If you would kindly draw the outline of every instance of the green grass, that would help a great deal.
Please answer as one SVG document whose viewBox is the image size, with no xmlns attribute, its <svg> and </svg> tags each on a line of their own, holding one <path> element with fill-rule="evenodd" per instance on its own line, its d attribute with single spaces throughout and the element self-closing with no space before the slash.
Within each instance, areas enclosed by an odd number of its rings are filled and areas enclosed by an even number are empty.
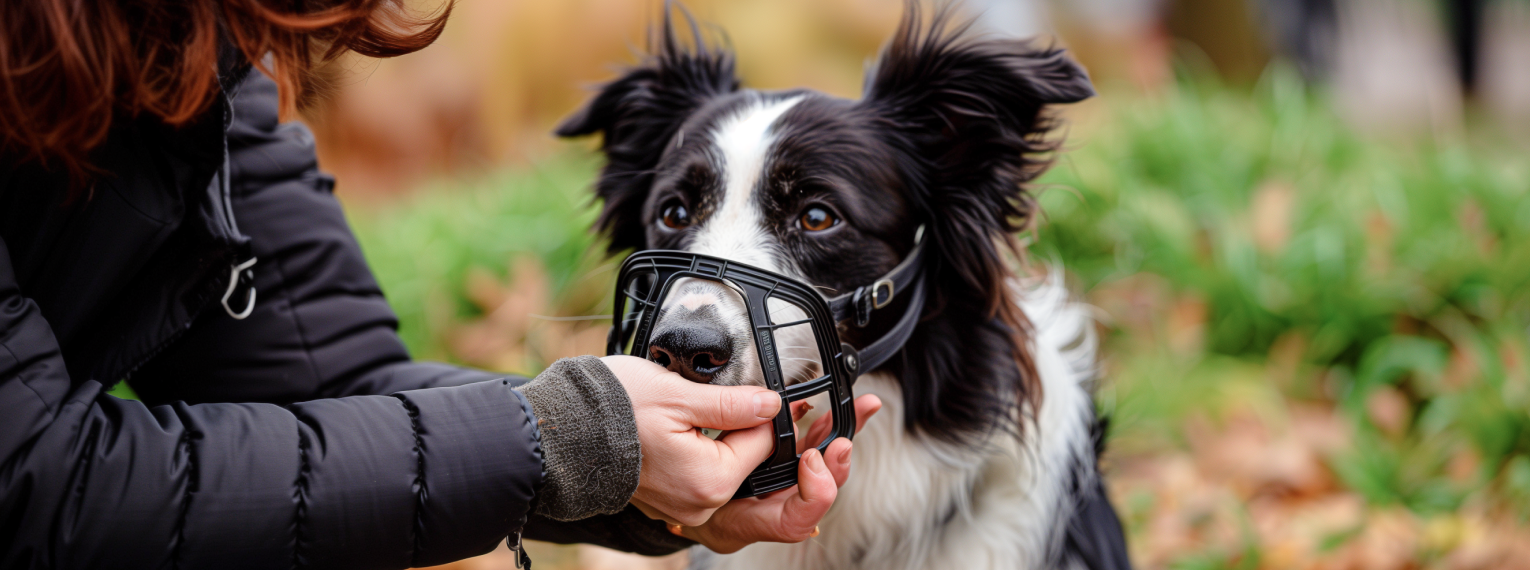
<svg viewBox="0 0 1530 570">
<path fill-rule="evenodd" d="M 1484 494 L 1530 517 L 1530 161 L 1461 142 L 1376 143 L 1354 135 L 1289 74 L 1276 70 L 1249 92 L 1186 81 L 1173 94 L 1111 102 L 1106 127 L 1073 138 L 1063 159 L 1043 179 L 1046 220 L 1036 236 L 1036 257 L 1064 261 L 1076 287 L 1100 300 L 1116 287 L 1169 299 L 1142 327 L 1127 321 L 1114 323 L 1107 351 L 1115 372 L 1101 404 L 1116 416 L 1114 430 L 1174 432 L 1185 417 L 1228 397 L 1292 399 L 1336 406 L 1353 426 L 1355 445 L 1332 459 L 1331 467 L 1344 485 L 1378 505 L 1401 505 L 1424 515 L 1458 508 L 1466 498 Z M 558 292 L 589 279 L 608 279 L 599 241 L 586 231 L 594 217 L 586 196 L 598 163 L 589 158 L 560 158 L 463 188 L 434 188 L 380 211 L 353 214 L 366 253 L 403 321 L 402 335 L 418 357 L 451 359 L 443 333 L 482 312 L 464 294 L 464 278 L 473 266 L 504 277 L 513 255 L 530 254 L 542 259 Z M 1399 394 L 1407 404 L 1401 427 L 1378 425 L 1366 404 L 1377 391 Z M 1185 558 L 1184 568 L 1257 565 L 1258 553 L 1236 549 L 1227 557 Z M 1447 462 L 1465 450 L 1477 455 L 1475 473 L 1465 480 L 1446 476 Z M 1182 341 L 1167 310 L 1185 305 L 1199 332 Z M 1294 354 L 1290 381 L 1274 384 L 1268 378 L 1277 352 Z M 572 315 L 607 311 L 587 294 L 561 302 Z"/>
<path fill-rule="evenodd" d="M 351 212 L 351 221 L 367 258 L 403 324 L 399 333 L 417 358 L 448 360 L 452 357 L 442 338 L 452 325 L 482 313 L 465 295 L 465 279 L 472 267 L 506 279 L 513 257 L 529 254 L 542 261 L 556 296 L 599 269 L 604 245 L 589 231 L 595 212 L 590 206 L 589 186 L 599 165 L 593 158 L 563 157 L 468 185 L 431 187 L 381 210 Z M 595 314 L 609 312 L 609 308 L 585 301 L 581 306 L 569 307 L 571 314 Z"/>
<path fill-rule="evenodd" d="M 1336 402 L 1356 427 L 1356 446 L 1332 466 L 1344 482 L 1374 503 L 1399 503 L 1422 513 L 1454 510 L 1468 494 L 1495 487 L 1524 514 L 1530 515 L 1526 483 L 1530 477 L 1530 380 L 1527 376 L 1527 327 L 1530 323 L 1530 163 L 1515 155 L 1489 156 L 1465 143 L 1418 143 L 1405 148 L 1367 142 L 1354 135 L 1288 75 L 1272 71 L 1251 95 L 1189 82 L 1162 101 L 1116 106 L 1108 130 L 1095 133 L 1073 150 L 1043 180 L 1053 187 L 1041 197 L 1048 216 L 1035 250 L 1064 262 L 1086 291 L 1150 274 L 1181 298 L 1196 299 L 1206 307 L 1204 342 L 1189 355 L 1168 356 L 1148 338 L 1153 331 L 1116 330 L 1113 349 L 1124 375 L 1142 378 L 1138 383 L 1125 381 L 1117 430 L 1178 416 L 1200 403 L 1193 395 L 1231 375 L 1258 373 L 1280 338 L 1298 345 L 1302 375 L 1280 389 L 1292 398 Z M 1397 390 L 1412 410 L 1401 434 L 1378 429 L 1365 411 L 1367 399 L 1378 389 Z M 1450 455 L 1468 447 L 1480 456 L 1479 474 L 1463 483 L 1442 476 Z M 1282 214 L 1288 218 L 1273 238 L 1261 235 L 1260 219 Z"/>
</svg>

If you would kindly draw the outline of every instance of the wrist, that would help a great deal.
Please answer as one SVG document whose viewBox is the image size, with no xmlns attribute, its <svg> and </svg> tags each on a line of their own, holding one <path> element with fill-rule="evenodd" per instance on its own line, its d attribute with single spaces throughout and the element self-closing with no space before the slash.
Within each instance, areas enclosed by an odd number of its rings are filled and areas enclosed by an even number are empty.
<svg viewBox="0 0 1530 570">
<path fill-rule="evenodd" d="M 517 389 L 526 397 L 538 422 L 546 476 L 537 498 L 536 513 L 556 520 L 577 520 L 596 515 L 620 512 L 626 505 L 638 486 L 642 457 L 631 400 L 613 372 L 595 356 L 584 356 L 557 361 L 532 381 Z"/>
</svg>

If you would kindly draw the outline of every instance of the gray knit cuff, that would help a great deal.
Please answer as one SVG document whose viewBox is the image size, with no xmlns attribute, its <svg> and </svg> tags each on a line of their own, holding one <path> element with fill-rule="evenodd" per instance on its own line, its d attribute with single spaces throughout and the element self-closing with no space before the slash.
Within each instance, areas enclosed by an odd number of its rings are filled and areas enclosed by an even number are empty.
<svg viewBox="0 0 1530 570">
<path fill-rule="evenodd" d="M 559 360 L 530 382 L 518 388 L 529 402 L 538 423 L 546 478 L 537 496 L 536 513 L 554 520 L 569 521 L 622 511 L 638 487 L 641 464 L 641 452 L 632 404 L 624 388 L 608 367 L 593 355 Z"/>
</svg>

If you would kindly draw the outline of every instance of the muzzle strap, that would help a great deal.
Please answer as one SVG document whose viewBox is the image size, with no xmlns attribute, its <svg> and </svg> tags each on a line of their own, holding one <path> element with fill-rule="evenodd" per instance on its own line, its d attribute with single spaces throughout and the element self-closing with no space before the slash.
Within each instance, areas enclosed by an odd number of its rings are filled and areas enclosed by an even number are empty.
<svg viewBox="0 0 1530 570">
<path fill-rule="evenodd" d="M 869 323 L 872 312 L 888 306 L 896 296 L 909 290 L 923 274 L 923 262 L 925 246 L 923 240 L 924 227 L 921 226 L 916 233 L 915 244 L 912 252 L 892 270 L 870 285 L 858 287 L 853 291 L 827 300 L 835 321 L 840 322 L 847 321 L 855 323 L 857 327 L 864 327 Z M 910 306 L 922 307 L 923 297 L 921 296 L 918 302 Z"/>
<path fill-rule="evenodd" d="M 849 360 L 853 363 L 851 372 L 856 377 L 883 364 L 901 349 L 917 326 L 926 298 L 925 281 L 923 277 L 925 246 L 923 241 L 924 227 L 917 229 L 913 251 L 892 270 L 870 285 L 859 287 L 854 291 L 826 300 L 836 322 L 852 322 L 858 327 L 865 327 L 870 321 L 872 312 L 888 307 L 897 295 L 906 294 L 910 300 L 896 324 L 879 339 L 863 348 Z"/>
<path fill-rule="evenodd" d="M 851 371 L 854 375 L 851 379 L 857 379 L 862 373 L 873 371 L 902 349 L 917 326 L 926 297 L 925 283 L 922 278 L 914 282 L 913 289 L 909 292 L 910 303 L 898 321 L 886 334 L 876 341 L 859 350 Z"/>
</svg>

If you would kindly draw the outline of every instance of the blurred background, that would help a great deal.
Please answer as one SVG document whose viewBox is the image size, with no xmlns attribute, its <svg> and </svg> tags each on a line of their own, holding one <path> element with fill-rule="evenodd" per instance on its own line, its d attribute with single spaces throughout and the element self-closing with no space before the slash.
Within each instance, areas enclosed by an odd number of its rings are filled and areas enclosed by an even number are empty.
<svg viewBox="0 0 1530 570">
<path fill-rule="evenodd" d="M 1114 419 L 1105 468 L 1137 564 L 1143 568 L 1474 569 L 1530 566 L 1530 159 L 1530 0 L 970 0 L 965 7 L 988 33 L 1045 37 L 1071 49 L 1095 79 L 1101 96 L 1067 109 L 1066 152 L 1037 186 L 1047 217 L 1031 235 L 1033 261 L 1061 265 L 1076 292 L 1098 308 L 1107 371 L 1098 405 Z M 601 351 L 607 322 L 561 318 L 606 313 L 615 263 L 589 232 L 595 141 L 558 141 L 548 133 L 602 82 L 636 59 L 661 5 L 657 0 L 458 0 L 445 36 L 423 52 L 387 61 L 342 59 L 324 69 L 322 90 L 302 111 L 385 289 L 403 319 L 403 334 L 417 356 L 531 374 L 558 357 Z M 898 22 L 900 0 L 689 0 L 695 16 L 727 31 L 747 87 L 809 87 L 848 98 L 858 95 L 864 67 Z M 633 568 L 637 562 L 598 549 L 531 545 L 538 568 Z M 512 558 L 501 548 L 458 569 L 511 568 Z M 646 565 L 679 568 L 684 560 L 669 557 Z"/>
</svg>

